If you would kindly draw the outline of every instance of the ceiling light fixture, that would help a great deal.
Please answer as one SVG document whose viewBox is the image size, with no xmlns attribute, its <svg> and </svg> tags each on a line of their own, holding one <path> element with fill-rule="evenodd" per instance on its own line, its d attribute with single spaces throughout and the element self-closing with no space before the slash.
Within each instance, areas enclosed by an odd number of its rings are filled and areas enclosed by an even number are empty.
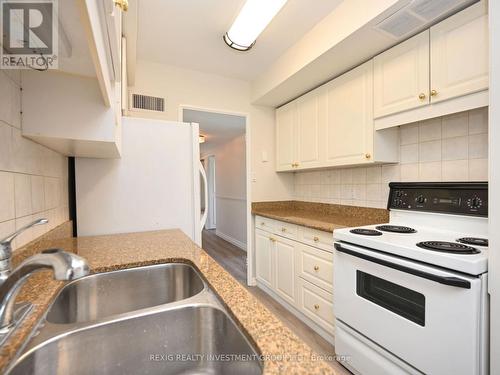
<svg viewBox="0 0 500 375">
<path fill-rule="evenodd" d="M 228 32 L 224 36 L 224 40 L 229 47 L 241 51 L 247 51 L 254 45 L 257 38 L 288 0 L 247 0 Z"/>
<path fill-rule="evenodd" d="M 199 142 L 200 144 L 205 143 L 205 139 L 206 140 L 204 135 L 199 135 Z"/>
</svg>

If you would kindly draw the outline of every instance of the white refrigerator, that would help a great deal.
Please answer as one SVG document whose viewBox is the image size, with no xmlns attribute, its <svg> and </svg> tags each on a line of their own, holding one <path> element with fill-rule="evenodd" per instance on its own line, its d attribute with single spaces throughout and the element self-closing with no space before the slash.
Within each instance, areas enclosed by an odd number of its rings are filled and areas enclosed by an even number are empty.
<svg viewBox="0 0 500 375">
<path fill-rule="evenodd" d="M 77 225 L 78 236 L 139 232 L 164 229 L 179 228 L 195 242 L 201 246 L 201 231 L 206 221 L 206 211 L 201 213 L 200 198 L 200 184 L 206 184 L 206 176 L 199 159 L 199 124 L 191 123 L 171 122 L 148 119 L 125 117 L 122 120 L 122 155 L 120 159 L 105 159 L 77 158 L 75 162 Z"/>
</svg>

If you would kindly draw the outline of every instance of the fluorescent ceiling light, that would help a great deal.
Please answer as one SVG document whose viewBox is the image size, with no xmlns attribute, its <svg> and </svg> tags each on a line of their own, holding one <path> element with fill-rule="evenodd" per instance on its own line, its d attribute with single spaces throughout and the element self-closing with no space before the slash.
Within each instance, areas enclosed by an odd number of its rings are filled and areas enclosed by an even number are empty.
<svg viewBox="0 0 500 375">
<path fill-rule="evenodd" d="M 225 42 L 232 48 L 243 51 L 248 50 L 253 46 L 257 38 L 288 0 L 247 0 L 228 32 L 224 36 Z"/>
</svg>

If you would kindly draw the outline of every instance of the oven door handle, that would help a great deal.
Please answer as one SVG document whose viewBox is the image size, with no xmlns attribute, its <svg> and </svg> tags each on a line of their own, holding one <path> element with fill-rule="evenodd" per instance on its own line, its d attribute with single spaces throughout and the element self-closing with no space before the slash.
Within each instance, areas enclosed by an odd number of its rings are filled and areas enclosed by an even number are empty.
<svg viewBox="0 0 500 375">
<path fill-rule="evenodd" d="M 381 265 L 400 271 L 433 281 L 446 285 L 451 286 L 467 289 L 471 289 L 471 283 L 467 280 L 462 279 L 457 277 L 453 277 L 441 276 L 414 269 L 401 265 L 384 260 L 361 253 L 355 251 L 344 247 L 339 243 L 335 243 L 334 247 L 338 251 L 344 253 Z"/>
</svg>

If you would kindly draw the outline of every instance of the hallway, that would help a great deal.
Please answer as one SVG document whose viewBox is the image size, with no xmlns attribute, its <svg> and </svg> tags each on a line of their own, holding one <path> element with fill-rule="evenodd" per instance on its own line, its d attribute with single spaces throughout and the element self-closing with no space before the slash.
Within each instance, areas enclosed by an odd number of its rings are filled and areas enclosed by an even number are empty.
<svg viewBox="0 0 500 375">
<path fill-rule="evenodd" d="M 300 338 L 306 343 L 318 354 L 326 357 L 334 355 L 334 347 L 272 298 L 257 287 L 250 287 L 246 285 L 246 253 L 237 247 L 219 237 L 215 234 L 215 230 L 204 230 L 202 234 L 203 248 L 207 253 L 223 267 L 255 297 L 274 314 Z M 338 375 L 349 374 L 351 373 L 335 361 L 327 362 L 333 367 Z"/>
</svg>

